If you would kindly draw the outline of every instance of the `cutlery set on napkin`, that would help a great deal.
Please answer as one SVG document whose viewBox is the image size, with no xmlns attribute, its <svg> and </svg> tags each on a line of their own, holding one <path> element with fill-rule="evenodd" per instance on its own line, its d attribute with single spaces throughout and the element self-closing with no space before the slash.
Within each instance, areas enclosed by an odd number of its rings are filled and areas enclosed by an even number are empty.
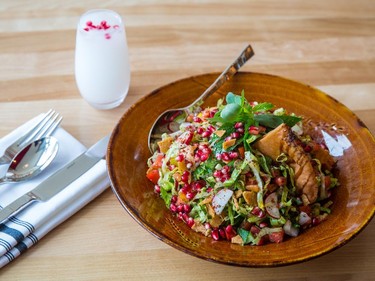
<svg viewBox="0 0 375 281">
<path fill-rule="evenodd" d="M 53 133 L 59 144 L 59 149 L 55 159 L 51 163 L 42 173 L 30 179 L 15 183 L 5 183 L 0 186 L 0 268 L 12 261 L 26 250 L 37 243 L 41 238 L 58 225 L 67 219 L 103 192 L 110 184 L 106 168 L 105 156 L 109 137 L 105 137 L 87 150 L 81 143 L 60 126 Z M 26 130 L 38 122 L 44 117 L 40 115 L 27 122 L 0 140 L 0 154 L 11 144 L 22 136 Z M 0 165 L 0 176 L 4 175 L 9 165 Z"/>
</svg>

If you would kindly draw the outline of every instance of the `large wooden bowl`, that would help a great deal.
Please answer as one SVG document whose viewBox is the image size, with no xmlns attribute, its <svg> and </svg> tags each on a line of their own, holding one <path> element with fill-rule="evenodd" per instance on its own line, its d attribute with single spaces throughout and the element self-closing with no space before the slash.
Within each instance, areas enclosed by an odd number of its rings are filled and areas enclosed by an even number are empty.
<svg viewBox="0 0 375 281">
<path fill-rule="evenodd" d="M 348 108 L 319 90 L 294 81 L 274 76 L 256 73 L 239 73 L 216 93 L 206 101 L 205 105 L 216 105 L 216 101 L 230 91 L 239 94 L 244 89 L 248 100 L 267 101 L 294 113 L 308 117 L 320 128 L 343 137 L 346 142 L 343 149 L 344 154 L 337 157 L 338 176 L 341 184 L 337 189 L 333 197 L 334 203 L 332 213 L 327 220 L 296 237 L 279 244 L 270 244 L 263 246 L 245 246 L 235 245 L 225 241 L 215 241 L 191 230 L 188 226 L 176 219 L 165 206 L 164 202 L 153 192 L 153 184 L 149 182 L 145 176 L 147 168 L 146 162 L 150 155 L 147 143 L 148 133 L 152 124 L 159 114 L 168 109 L 185 106 L 198 97 L 217 78 L 218 72 L 192 77 L 174 82 L 154 91 L 137 102 L 120 119 L 111 136 L 107 157 L 109 174 L 113 191 L 122 205 L 135 220 L 152 234 L 172 247 L 197 257 L 216 262 L 233 265 L 255 267 L 266 267 L 286 265 L 301 262 L 317 257 L 334 250 L 351 240 L 369 223 L 374 214 L 375 188 L 375 143 L 374 138 L 365 126 Z"/>
</svg>

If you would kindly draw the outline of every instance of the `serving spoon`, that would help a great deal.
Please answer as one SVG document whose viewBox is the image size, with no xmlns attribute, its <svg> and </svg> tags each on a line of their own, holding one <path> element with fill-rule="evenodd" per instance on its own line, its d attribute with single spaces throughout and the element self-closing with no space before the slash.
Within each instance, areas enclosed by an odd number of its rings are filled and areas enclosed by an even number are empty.
<svg viewBox="0 0 375 281">
<path fill-rule="evenodd" d="M 51 137 L 45 137 L 30 143 L 21 150 L 12 160 L 4 177 L 0 178 L 0 184 L 7 183 L 17 182 L 25 180 L 35 176 L 42 172 L 46 167 L 50 164 L 57 154 L 58 150 L 58 142 L 56 138 L 49 136 Z"/>
<path fill-rule="evenodd" d="M 249 44 L 241 53 L 232 64 L 229 65 L 211 85 L 210 87 L 205 90 L 201 96 L 188 106 L 176 109 L 171 109 L 164 112 L 158 117 L 152 126 L 149 132 L 148 141 L 148 146 L 151 153 L 154 153 L 157 149 L 157 142 L 160 140 L 163 133 L 168 133 L 170 134 L 179 130 L 179 123 L 174 121 L 177 119 L 178 120 L 184 119 L 190 114 L 194 112 L 204 101 L 206 99 L 214 93 L 227 81 L 234 75 L 238 72 L 238 70 L 255 54 L 252 48 Z"/>
</svg>

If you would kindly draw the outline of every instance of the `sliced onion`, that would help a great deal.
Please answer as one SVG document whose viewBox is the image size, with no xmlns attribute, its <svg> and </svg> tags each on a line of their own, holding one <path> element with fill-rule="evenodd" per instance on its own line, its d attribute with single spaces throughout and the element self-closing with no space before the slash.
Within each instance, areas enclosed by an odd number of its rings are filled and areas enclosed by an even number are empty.
<svg viewBox="0 0 375 281">
<path fill-rule="evenodd" d="M 299 221 L 298 221 L 301 226 L 310 224 L 312 220 L 311 219 L 311 218 L 307 213 L 303 212 L 302 211 L 299 215 Z"/>
<path fill-rule="evenodd" d="M 274 192 L 272 193 L 266 197 L 265 201 L 265 205 L 267 213 L 272 217 L 278 219 L 280 218 L 280 212 L 278 206 L 278 201 L 276 192 Z"/>
<path fill-rule="evenodd" d="M 292 237 L 294 237 L 298 236 L 299 233 L 299 229 L 293 226 L 290 220 L 287 220 L 283 227 L 283 229 L 285 233 L 286 234 Z"/>
<path fill-rule="evenodd" d="M 229 189 L 225 188 L 225 189 L 220 190 L 214 197 L 212 201 L 212 205 L 216 214 L 221 214 L 224 208 L 233 194 L 233 191 Z"/>
</svg>

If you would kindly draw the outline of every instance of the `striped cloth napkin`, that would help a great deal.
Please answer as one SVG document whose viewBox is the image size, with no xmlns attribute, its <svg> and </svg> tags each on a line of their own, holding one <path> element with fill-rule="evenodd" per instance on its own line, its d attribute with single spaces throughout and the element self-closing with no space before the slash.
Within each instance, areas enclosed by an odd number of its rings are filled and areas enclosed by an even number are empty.
<svg viewBox="0 0 375 281">
<path fill-rule="evenodd" d="M 29 248 L 37 243 L 41 238 L 58 225 L 74 214 L 104 191 L 110 184 L 107 172 L 104 158 L 88 171 L 52 198 L 46 202 L 35 202 L 30 205 L 14 216 L 0 224 L 0 268 L 1 268 L 16 258 Z M 53 135 L 59 140 L 59 150 L 57 155 L 49 167 L 36 177 L 23 182 L 2 184 L 0 187 L 0 210 L 17 198 L 28 192 L 60 168 L 86 150 L 82 144 L 60 126 Z M 42 118 L 42 114 L 21 126 L 0 140 L 0 155 L 2 155 L 5 148 L 16 139 L 21 136 L 24 131 Z M 0 165 L 0 176 L 4 175 L 7 169 L 7 165 Z"/>
</svg>

